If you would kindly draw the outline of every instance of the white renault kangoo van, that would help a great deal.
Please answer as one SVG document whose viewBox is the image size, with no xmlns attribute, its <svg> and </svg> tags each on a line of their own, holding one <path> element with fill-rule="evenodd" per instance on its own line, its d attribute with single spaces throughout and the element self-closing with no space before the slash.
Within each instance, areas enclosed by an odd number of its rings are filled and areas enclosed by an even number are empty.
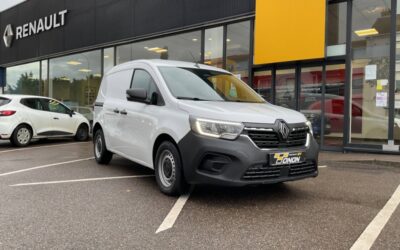
<svg viewBox="0 0 400 250">
<path fill-rule="evenodd" d="M 318 175 L 318 144 L 314 141 L 311 123 L 299 112 L 268 103 L 245 83 L 227 71 L 213 67 L 194 63 L 160 60 L 139 60 L 125 63 L 114 67 L 104 76 L 95 105 L 93 134 L 95 158 L 99 164 L 109 164 L 114 153 L 154 170 L 157 183 L 162 192 L 169 195 L 175 195 L 183 193 L 188 184 L 207 184 L 241 186 L 252 184 L 265 184 L 297 180 Z"/>
</svg>

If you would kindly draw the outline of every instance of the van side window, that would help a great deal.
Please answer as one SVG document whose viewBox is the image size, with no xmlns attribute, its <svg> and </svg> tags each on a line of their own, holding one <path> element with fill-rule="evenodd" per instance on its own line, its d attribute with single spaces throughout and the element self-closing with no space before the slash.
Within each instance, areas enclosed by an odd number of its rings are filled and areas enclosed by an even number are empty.
<svg viewBox="0 0 400 250">
<path fill-rule="evenodd" d="M 147 101 L 150 101 L 152 94 L 157 91 L 156 85 L 153 79 L 149 73 L 147 71 L 139 69 L 134 70 L 134 74 L 131 85 L 131 88 L 139 88 L 147 90 Z"/>
</svg>

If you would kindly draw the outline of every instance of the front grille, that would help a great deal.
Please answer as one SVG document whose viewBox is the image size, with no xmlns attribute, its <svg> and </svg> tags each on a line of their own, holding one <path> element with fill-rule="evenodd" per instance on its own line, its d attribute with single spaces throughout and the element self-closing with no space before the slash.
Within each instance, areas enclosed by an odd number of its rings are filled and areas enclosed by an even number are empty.
<svg viewBox="0 0 400 250">
<path fill-rule="evenodd" d="M 258 147 L 262 149 L 269 148 L 283 148 L 304 146 L 306 144 L 308 131 L 309 131 L 308 127 L 304 127 L 292 128 L 286 140 L 281 138 L 279 134 L 273 129 L 249 128 L 244 128 L 250 138 Z"/>
<path fill-rule="evenodd" d="M 267 164 L 261 164 L 253 166 L 247 169 L 242 178 L 244 180 L 264 180 L 275 179 L 281 177 L 285 177 L 290 176 L 288 177 L 300 176 L 310 174 L 316 171 L 316 164 L 313 162 L 306 162 L 297 164 L 290 165 L 274 166 L 270 166 Z M 283 168 L 288 169 L 288 173 L 287 171 L 282 171 Z M 288 175 L 282 175 L 283 172 L 284 172 Z"/>
</svg>

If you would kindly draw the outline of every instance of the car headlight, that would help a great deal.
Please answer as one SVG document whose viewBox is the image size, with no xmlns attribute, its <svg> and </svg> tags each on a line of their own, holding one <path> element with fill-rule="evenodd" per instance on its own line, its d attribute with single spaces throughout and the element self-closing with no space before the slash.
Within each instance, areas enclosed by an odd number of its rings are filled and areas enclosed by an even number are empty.
<svg viewBox="0 0 400 250">
<path fill-rule="evenodd" d="M 309 129 L 310 132 L 312 136 L 313 134 L 313 130 L 312 123 L 310 121 L 306 121 L 306 125 L 310 128 Z"/>
<path fill-rule="evenodd" d="M 239 136 L 245 126 L 241 123 L 205 119 L 199 118 L 195 118 L 191 117 L 190 120 L 192 130 L 201 135 L 217 138 L 225 139 L 230 140 L 235 140 Z"/>
</svg>

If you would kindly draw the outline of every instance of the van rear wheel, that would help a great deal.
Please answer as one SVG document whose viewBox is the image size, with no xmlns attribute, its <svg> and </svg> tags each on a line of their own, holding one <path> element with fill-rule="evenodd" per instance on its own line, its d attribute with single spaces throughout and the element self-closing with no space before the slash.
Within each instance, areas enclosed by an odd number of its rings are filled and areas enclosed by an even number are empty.
<svg viewBox="0 0 400 250">
<path fill-rule="evenodd" d="M 174 144 L 168 141 L 164 141 L 158 148 L 154 165 L 156 181 L 162 193 L 172 196 L 183 194 L 187 188 L 187 184 L 184 178 L 180 156 L 178 150 Z"/>
<path fill-rule="evenodd" d="M 97 163 L 102 164 L 108 164 L 111 160 L 113 155 L 112 152 L 108 151 L 106 145 L 103 132 L 100 128 L 99 130 L 96 131 L 94 138 L 94 153 Z"/>
</svg>

